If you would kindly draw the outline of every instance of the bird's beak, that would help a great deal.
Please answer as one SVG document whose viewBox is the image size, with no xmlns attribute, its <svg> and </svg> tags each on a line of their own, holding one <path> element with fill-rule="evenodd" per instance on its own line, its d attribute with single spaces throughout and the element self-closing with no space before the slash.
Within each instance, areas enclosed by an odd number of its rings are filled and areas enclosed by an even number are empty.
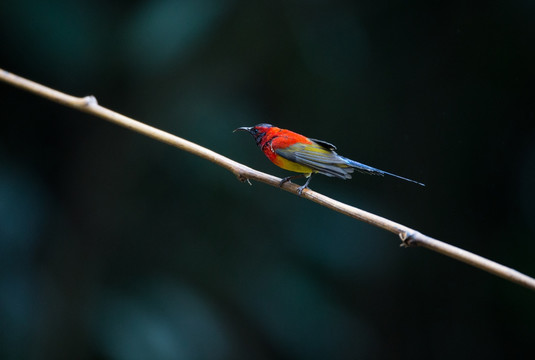
<svg viewBox="0 0 535 360">
<path fill-rule="evenodd" d="M 232 132 L 241 131 L 245 131 L 250 133 L 252 129 L 252 127 L 240 127 L 236 129 Z"/>
</svg>

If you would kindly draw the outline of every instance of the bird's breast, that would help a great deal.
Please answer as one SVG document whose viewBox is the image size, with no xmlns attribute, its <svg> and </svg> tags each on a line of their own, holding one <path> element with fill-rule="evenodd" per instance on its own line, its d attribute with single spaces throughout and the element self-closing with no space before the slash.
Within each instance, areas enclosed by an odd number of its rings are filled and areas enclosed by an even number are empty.
<svg viewBox="0 0 535 360">
<path fill-rule="evenodd" d="M 284 152 L 286 148 L 290 147 L 296 141 L 291 141 L 291 139 L 285 136 L 275 136 L 268 139 L 261 145 L 261 149 L 271 162 L 280 167 L 286 170 L 306 174 L 315 172 L 315 170 L 309 167 L 287 159 L 284 157 L 277 154 L 275 150 Z"/>
</svg>

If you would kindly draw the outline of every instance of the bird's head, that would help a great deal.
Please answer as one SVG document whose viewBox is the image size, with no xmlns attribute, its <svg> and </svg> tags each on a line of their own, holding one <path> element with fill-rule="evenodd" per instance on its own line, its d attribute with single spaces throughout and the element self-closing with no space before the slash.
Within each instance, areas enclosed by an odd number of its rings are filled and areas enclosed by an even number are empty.
<svg viewBox="0 0 535 360">
<path fill-rule="evenodd" d="M 264 124 L 259 124 L 252 127 L 241 127 L 234 130 L 233 132 L 240 131 L 245 131 L 250 133 L 256 141 L 257 145 L 260 144 L 265 135 L 274 127 L 272 125 L 263 123 Z"/>
</svg>

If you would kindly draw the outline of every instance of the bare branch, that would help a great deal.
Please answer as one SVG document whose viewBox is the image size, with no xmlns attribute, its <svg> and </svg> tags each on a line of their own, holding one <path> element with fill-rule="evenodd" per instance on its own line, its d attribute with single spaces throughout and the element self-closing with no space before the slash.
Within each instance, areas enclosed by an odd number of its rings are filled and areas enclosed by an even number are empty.
<svg viewBox="0 0 535 360">
<path fill-rule="evenodd" d="M 186 151 L 212 162 L 232 172 L 241 181 L 256 180 L 278 188 L 281 179 L 277 177 L 260 172 L 196 144 L 125 116 L 97 104 L 96 97 L 88 96 L 81 98 L 68 95 L 0 69 L 0 80 L 64 105 L 96 116 L 144 135 Z M 423 247 L 476 267 L 495 275 L 533 290 L 535 290 L 535 279 L 490 260 L 422 234 L 415 230 L 390 220 L 354 207 L 330 198 L 307 188 L 301 196 L 321 205 L 356 219 L 384 229 L 398 235 L 402 242 L 402 246 L 411 247 Z M 286 182 L 281 188 L 297 195 L 298 185 Z"/>
</svg>

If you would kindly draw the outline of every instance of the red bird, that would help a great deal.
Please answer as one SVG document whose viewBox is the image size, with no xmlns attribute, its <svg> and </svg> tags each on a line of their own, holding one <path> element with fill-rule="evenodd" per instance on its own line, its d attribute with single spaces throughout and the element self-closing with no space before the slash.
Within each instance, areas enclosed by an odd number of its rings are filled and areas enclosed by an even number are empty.
<svg viewBox="0 0 535 360">
<path fill-rule="evenodd" d="M 280 187 L 289 180 L 303 176 L 307 178 L 305 184 L 297 189 L 300 196 L 302 191 L 308 187 L 312 174 L 317 173 L 332 177 L 336 177 L 349 180 L 354 170 L 368 174 L 384 176 L 384 174 L 424 186 L 424 184 L 381 170 L 365 165 L 337 154 L 335 146 L 327 142 L 306 137 L 291 131 L 275 127 L 269 124 L 259 124 L 252 127 L 240 127 L 233 131 L 245 131 L 251 134 L 260 148 L 272 163 L 284 169 L 297 172 L 302 174 L 286 177 L 280 183 Z"/>
</svg>

